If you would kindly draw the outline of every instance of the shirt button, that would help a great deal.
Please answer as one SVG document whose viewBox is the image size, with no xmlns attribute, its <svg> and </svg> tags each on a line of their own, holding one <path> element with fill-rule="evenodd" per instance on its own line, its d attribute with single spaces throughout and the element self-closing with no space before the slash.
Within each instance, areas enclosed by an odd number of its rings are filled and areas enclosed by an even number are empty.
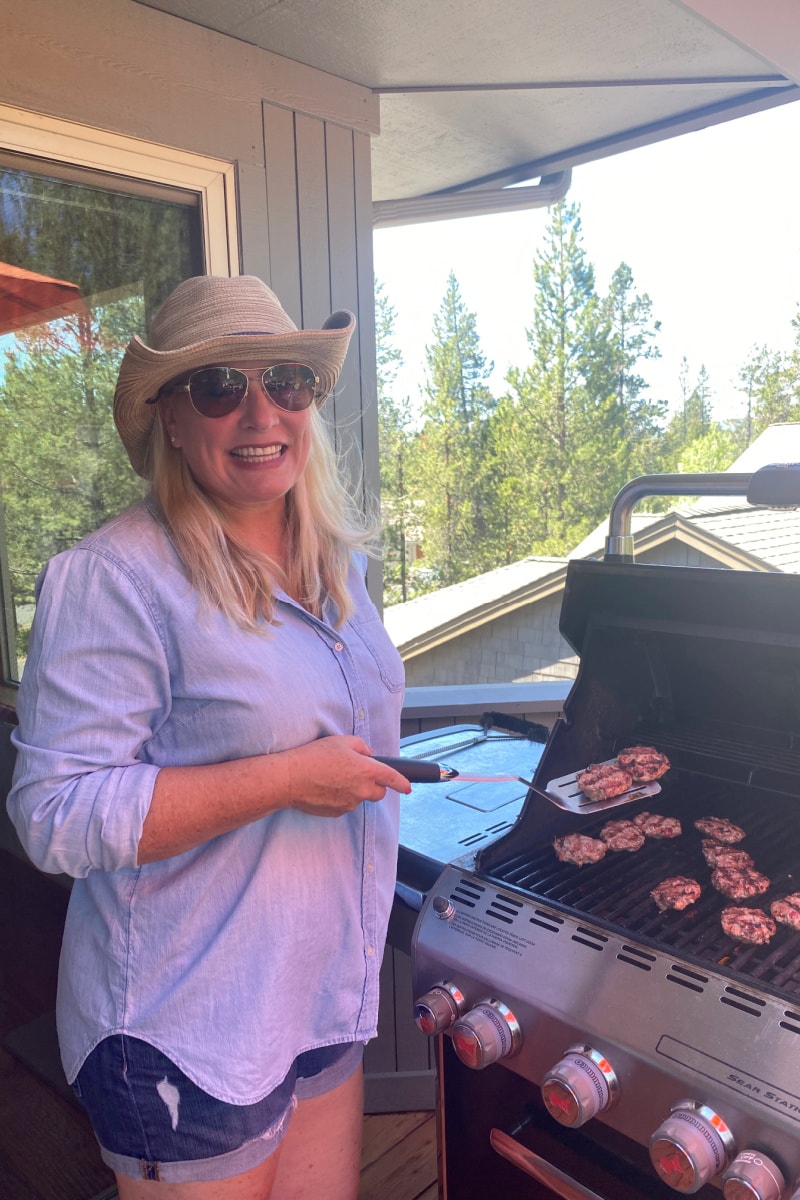
<svg viewBox="0 0 800 1200">
<path fill-rule="evenodd" d="M 368 862 L 366 868 L 368 873 L 373 874 L 375 869 L 374 864 L 374 863 L 370 862 Z"/>
<path fill-rule="evenodd" d="M 375 948 L 371 945 L 367 947 L 367 954 L 369 957 L 373 957 L 375 953 Z"/>
<path fill-rule="evenodd" d="M 337 641 L 334 645 L 334 650 L 337 652 L 341 652 L 343 649 L 343 643 Z"/>
<path fill-rule="evenodd" d="M 359 709 L 357 715 L 359 720 L 363 720 L 365 716 L 365 712 L 363 709 Z"/>
</svg>

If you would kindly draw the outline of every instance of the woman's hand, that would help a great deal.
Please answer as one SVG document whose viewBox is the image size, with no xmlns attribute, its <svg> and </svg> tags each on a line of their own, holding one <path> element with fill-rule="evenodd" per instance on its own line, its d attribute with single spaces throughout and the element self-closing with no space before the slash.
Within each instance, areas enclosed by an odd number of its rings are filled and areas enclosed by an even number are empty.
<svg viewBox="0 0 800 1200">
<path fill-rule="evenodd" d="M 381 801 L 389 787 L 405 794 L 411 793 L 411 785 L 405 777 L 392 768 L 370 757 L 370 747 L 359 737 L 333 734 L 295 749 L 271 756 L 275 765 L 281 757 L 285 760 L 282 766 L 287 772 L 287 790 L 288 806 L 311 815 L 335 817 L 354 810 L 364 801 Z"/>
<path fill-rule="evenodd" d="M 406 794 L 411 791 L 409 782 L 394 769 L 370 757 L 370 748 L 361 738 L 348 735 L 330 735 L 294 749 L 215 764 L 192 767 L 169 767 L 160 769 L 138 847 L 138 864 L 170 857 L 276 811 L 291 809 L 323 817 L 338 817 L 357 808 L 363 801 L 381 801 L 389 787 Z"/>
</svg>

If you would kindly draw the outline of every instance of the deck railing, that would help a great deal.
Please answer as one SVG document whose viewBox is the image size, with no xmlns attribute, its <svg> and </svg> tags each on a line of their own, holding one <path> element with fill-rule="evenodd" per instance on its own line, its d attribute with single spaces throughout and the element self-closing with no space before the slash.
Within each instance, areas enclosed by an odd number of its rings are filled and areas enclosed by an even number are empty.
<svg viewBox="0 0 800 1200">
<path fill-rule="evenodd" d="M 560 711 L 571 685 L 569 679 L 548 682 L 493 684 L 445 685 L 407 688 L 402 714 L 401 737 L 454 724 L 480 724 L 485 713 L 490 712 L 504 713 L 524 718 L 551 727 Z"/>
</svg>

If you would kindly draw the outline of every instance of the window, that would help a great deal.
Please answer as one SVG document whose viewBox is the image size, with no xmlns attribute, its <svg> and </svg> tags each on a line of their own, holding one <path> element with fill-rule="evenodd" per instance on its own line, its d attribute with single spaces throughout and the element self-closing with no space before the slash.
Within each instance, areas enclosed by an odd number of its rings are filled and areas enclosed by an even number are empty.
<svg viewBox="0 0 800 1200">
<path fill-rule="evenodd" d="M 33 613 L 35 581 L 44 562 L 143 494 L 143 482 L 133 473 L 113 425 L 112 406 L 117 369 L 126 344 L 134 333 L 144 334 L 155 309 L 181 279 L 207 270 L 229 273 L 231 225 L 226 207 L 231 182 L 229 165 L 194 161 L 154 164 L 139 144 L 120 147 L 121 139 L 84 142 L 79 165 L 29 151 L 45 149 L 38 126 L 10 139 L 0 119 L 0 514 L 0 561 L 3 604 L 0 613 L 0 651 L 3 663 L 2 700 L 9 701 L 19 678 Z M 50 129 L 50 152 L 77 150 L 60 129 Z M 132 174 L 147 169 L 158 178 L 156 183 Z"/>
</svg>

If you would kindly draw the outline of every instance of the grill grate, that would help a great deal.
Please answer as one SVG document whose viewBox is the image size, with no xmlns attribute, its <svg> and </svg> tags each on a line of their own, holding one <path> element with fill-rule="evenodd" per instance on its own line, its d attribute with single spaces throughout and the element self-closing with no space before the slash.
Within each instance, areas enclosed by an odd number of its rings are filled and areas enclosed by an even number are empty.
<svg viewBox="0 0 800 1200">
<path fill-rule="evenodd" d="M 740 790 L 682 778 L 652 800 L 613 813 L 612 819 L 634 816 L 643 810 L 680 818 L 684 829 L 681 838 L 647 840 L 640 852 L 608 852 L 602 861 L 579 868 L 557 862 L 550 842 L 534 850 L 511 856 L 490 870 L 495 880 L 612 927 L 660 949 L 668 947 L 678 956 L 707 967 L 729 971 L 796 1000 L 800 997 L 800 934 L 779 925 L 777 935 L 765 946 L 749 946 L 735 941 L 721 931 L 721 910 L 732 903 L 711 887 L 711 871 L 701 855 L 702 834 L 693 828 L 693 820 L 706 815 L 725 817 L 742 827 L 748 835 L 739 845 L 751 854 L 755 867 L 773 881 L 768 892 L 743 903 L 743 907 L 759 907 L 768 912 L 770 901 L 800 889 L 800 838 L 795 803 L 770 793 L 757 794 L 750 788 Z M 697 903 L 682 912 L 659 912 L 649 894 L 660 881 L 674 874 L 695 878 L 704 889 Z M 581 825 L 581 832 L 596 837 L 609 815 L 605 814 L 594 822 Z"/>
</svg>

